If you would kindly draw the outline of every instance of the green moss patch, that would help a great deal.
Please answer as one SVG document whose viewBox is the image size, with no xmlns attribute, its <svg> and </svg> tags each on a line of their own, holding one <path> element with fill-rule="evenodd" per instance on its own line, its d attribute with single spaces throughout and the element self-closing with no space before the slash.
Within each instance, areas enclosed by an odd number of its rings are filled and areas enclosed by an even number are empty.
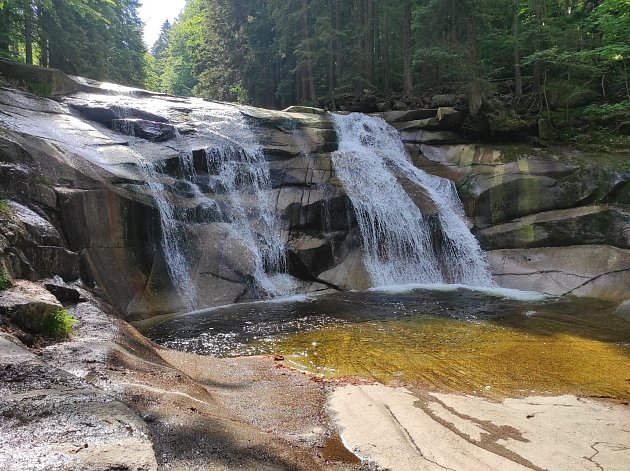
<svg viewBox="0 0 630 471">
<path fill-rule="evenodd" d="M 2 265 L 0 265 L 0 291 L 5 290 L 11 287 L 12 285 L 11 281 L 6 271 Z"/>
<path fill-rule="evenodd" d="M 0 214 L 7 216 L 11 216 L 12 212 L 12 210 L 10 206 L 6 200 L 0 200 Z"/>
</svg>

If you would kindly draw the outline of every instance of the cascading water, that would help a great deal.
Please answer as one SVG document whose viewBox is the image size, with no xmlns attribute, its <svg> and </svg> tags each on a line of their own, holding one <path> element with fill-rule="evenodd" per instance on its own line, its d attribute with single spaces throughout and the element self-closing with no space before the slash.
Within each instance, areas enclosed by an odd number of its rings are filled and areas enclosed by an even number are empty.
<svg viewBox="0 0 630 471">
<path fill-rule="evenodd" d="M 428 174 L 412 165 L 396 130 L 380 118 L 354 113 L 349 115 L 334 115 L 333 119 L 338 136 L 339 148 L 333 155 L 333 165 L 353 204 L 362 238 L 365 264 L 374 285 L 379 286 L 416 283 L 458 283 L 476 286 L 492 286 L 493 282 L 479 244 L 467 228 L 461 204 L 451 181 Z M 429 216 L 423 214 L 399 182 L 397 177 L 403 178 L 422 189 L 436 207 L 438 224 L 432 223 Z"/>
<path fill-rule="evenodd" d="M 183 251 L 184 243 L 182 236 L 183 232 L 179 226 L 179 222 L 175 217 L 173 205 L 166 199 L 166 187 L 160 180 L 160 172 L 152 163 L 140 162 L 139 167 L 145 178 L 146 183 L 156 204 L 160 217 L 162 236 L 162 245 L 166 266 L 175 287 L 184 303 L 188 309 L 193 309 L 196 303 L 197 295 L 195 286 L 189 274 L 189 263 Z"/>
<path fill-rule="evenodd" d="M 269 168 L 261 151 L 250 153 L 242 147 L 228 144 L 220 147 L 206 148 L 205 155 L 207 165 L 215 174 L 217 189 L 227 195 L 229 204 L 224 208 L 224 216 L 231 222 L 235 233 L 250 251 L 255 264 L 254 277 L 258 288 L 268 295 L 279 295 L 291 290 L 292 286 L 288 277 L 282 275 L 286 270 L 285 251 L 279 230 L 280 229 L 271 200 Z"/>
<path fill-rule="evenodd" d="M 229 222 L 232 235 L 241 241 L 254 263 L 253 288 L 258 295 L 272 296 L 290 293 L 294 288 L 293 279 L 286 273 L 285 248 L 281 235 L 281 227 L 275 213 L 275 202 L 272 198 L 269 167 L 261 148 L 239 108 L 215 102 L 209 107 L 206 101 L 193 99 L 190 116 L 195 124 L 197 142 L 203 141 L 206 147 L 202 149 L 205 166 L 201 175 L 197 173 L 193 151 L 180 152 L 177 159 L 177 181 L 167 184 L 161 182 L 168 177 L 159 164 L 155 165 L 142 160 L 139 167 L 158 207 L 162 228 L 162 245 L 169 273 L 181 296 L 190 309 L 195 305 L 196 295 L 195 285 L 189 274 L 192 260 L 187 260 L 186 247 L 190 244 L 186 239 L 185 224 L 211 223 L 215 220 Z M 183 185 L 186 198 L 195 200 L 201 211 L 195 211 L 195 220 L 190 220 L 190 213 L 178 208 L 178 204 L 164 196 L 175 193 L 175 200 Z M 134 136 L 134 123 L 128 120 L 124 107 L 118 106 L 116 111 L 121 119 L 116 124 L 117 131 Z M 163 114 L 159 103 L 150 103 L 157 105 L 153 110 L 156 114 Z M 175 138 L 180 141 L 180 132 L 175 128 Z M 209 219 L 204 221 L 204 213 Z"/>
<path fill-rule="evenodd" d="M 234 107 L 216 103 L 213 107 L 211 115 L 206 112 L 195 112 L 194 117 L 204 123 L 205 131 L 214 138 L 214 146 L 206 148 L 205 153 L 208 169 L 212 168 L 218 184 L 228 197 L 229 205 L 225 210 L 226 215 L 234 226 L 236 234 L 250 251 L 255 263 L 254 277 L 259 294 L 273 296 L 290 293 L 295 289 L 292 278 L 286 274 L 285 244 L 282 239 L 281 226 L 275 211 L 275 202 L 272 197 L 272 189 L 269 166 L 261 146 L 240 111 Z"/>
<path fill-rule="evenodd" d="M 182 301 L 190 311 L 195 308 L 197 297 L 196 289 L 189 273 L 189 263 L 184 253 L 183 233 L 175 216 L 174 207 L 166 198 L 167 193 L 166 187 L 159 178 L 164 174 L 160 164 L 154 164 L 141 158 L 138 163 L 138 167 L 149 189 L 159 214 L 162 237 L 161 244 L 167 270 Z M 121 132 L 135 138 L 135 131 L 134 122 L 123 119 L 126 114 L 124 108 L 118 108 L 119 119 L 113 127 Z M 183 168 L 194 174 L 194 169 L 192 165 L 192 152 L 186 152 L 179 155 Z"/>
</svg>

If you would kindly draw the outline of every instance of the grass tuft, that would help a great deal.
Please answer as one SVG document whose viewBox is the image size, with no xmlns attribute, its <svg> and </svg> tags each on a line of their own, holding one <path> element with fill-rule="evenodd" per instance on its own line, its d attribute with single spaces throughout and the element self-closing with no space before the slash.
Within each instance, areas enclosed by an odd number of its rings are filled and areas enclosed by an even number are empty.
<svg viewBox="0 0 630 471">
<path fill-rule="evenodd" d="M 73 326 L 79 321 L 74 318 L 64 309 L 59 309 L 59 310 L 46 314 L 43 318 L 41 324 L 41 328 L 40 330 L 43 335 L 57 339 L 64 339 L 68 337 L 72 331 Z"/>
<path fill-rule="evenodd" d="M 10 206 L 6 200 L 0 200 L 0 214 L 7 216 L 11 216 L 12 212 L 11 206 Z"/>
<path fill-rule="evenodd" d="M 2 265 L 0 265 L 0 291 L 5 290 L 11 287 L 12 285 L 11 281 L 6 271 Z"/>
</svg>

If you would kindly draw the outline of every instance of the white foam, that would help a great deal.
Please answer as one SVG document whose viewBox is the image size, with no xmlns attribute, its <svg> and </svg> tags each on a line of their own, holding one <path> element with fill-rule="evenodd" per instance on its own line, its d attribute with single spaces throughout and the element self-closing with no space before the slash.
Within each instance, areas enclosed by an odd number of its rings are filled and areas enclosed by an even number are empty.
<svg viewBox="0 0 630 471">
<path fill-rule="evenodd" d="M 362 238 L 364 261 L 373 285 L 396 285 L 410 283 L 464 283 L 487 287 L 495 286 L 481 247 L 466 225 L 463 207 L 452 182 L 446 179 L 431 175 L 414 166 L 401 140 L 397 130 L 380 118 L 354 113 L 348 115 L 333 115 L 340 147 L 331 157 L 336 174 L 352 202 Z M 405 181 L 418 189 L 421 195 L 420 200 L 430 202 L 437 214 L 430 215 L 431 211 L 423 212 L 402 183 Z"/>
<path fill-rule="evenodd" d="M 407 293 L 418 290 L 423 290 L 447 292 L 453 292 L 459 290 L 466 290 L 473 291 L 496 297 L 525 301 L 540 301 L 552 297 L 543 293 L 532 291 L 526 291 L 508 288 L 494 287 L 490 288 L 461 284 L 445 284 L 439 283 L 437 284 L 410 284 L 382 286 L 371 288 L 368 291 L 392 294 L 398 294 Z"/>
</svg>

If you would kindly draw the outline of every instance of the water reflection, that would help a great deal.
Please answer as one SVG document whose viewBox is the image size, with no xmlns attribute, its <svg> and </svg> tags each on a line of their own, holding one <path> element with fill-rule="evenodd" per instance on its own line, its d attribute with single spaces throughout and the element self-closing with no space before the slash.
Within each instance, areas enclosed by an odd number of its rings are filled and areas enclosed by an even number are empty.
<svg viewBox="0 0 630 471">
<path fill-rule="evenodd" d="M 282 302 L 236 305 L 180 317 L 150 328 L 145 334 L 164 346 L 196 353 L 229 356 L 269 353 L 281 353 L 293 366 L 330 377 L 363 377 L 383 382 L 494 396 L 528 393 L 570 393 L 630 399 L 630 323 L 615 317 L 611 303 L 596 300 L 568 298 L 528 301 L 504 298 L 462 288 L 450 291 L 418 289 L 403 292 L 353 292 Z"/>
</svg>

